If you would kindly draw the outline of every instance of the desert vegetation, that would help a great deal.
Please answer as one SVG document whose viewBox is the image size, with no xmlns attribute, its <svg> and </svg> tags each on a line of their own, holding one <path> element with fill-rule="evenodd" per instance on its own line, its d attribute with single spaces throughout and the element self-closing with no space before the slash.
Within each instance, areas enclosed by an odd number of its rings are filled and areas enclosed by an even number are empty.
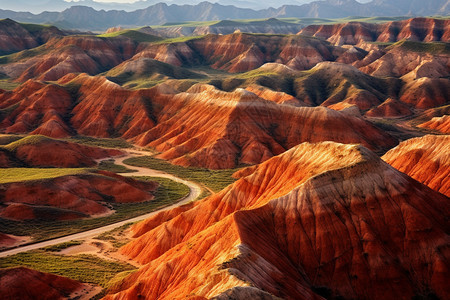
<svg viewBox="0 0 450 300">
<path fill-rule="evenodd" d="M 202 168 L 184 167 L 175 165 L 163 160 L 150 156 L 145 156 L 141 157 L 138 157 L 126 159 L 123 163 L 133 166 L 145 167 L 166 172 L 187 180 L 191 180 L 195 182 L 198 182 L 215 192 L 219 191 L 235 181 L 235 180 L 231 175 L 239 169 L 219 170 L 213 170 Z"/>
<path fill-rule="evenodd" d="M 93 255 L 80 255 L 68 256 L 46 252 L 45 250 L 39 250 L 22 253 L 4 258 L 0 258 L 0 268 L 7 268 L 19 266 L 25 266 L 40 271 L 68 277 L 83 282 L 92 283 L 105 288 L 109 287 L 113 278 L 124 271 L 128 273 L 136 268 L 126 263 L 102 259 Z"/>
</svg>

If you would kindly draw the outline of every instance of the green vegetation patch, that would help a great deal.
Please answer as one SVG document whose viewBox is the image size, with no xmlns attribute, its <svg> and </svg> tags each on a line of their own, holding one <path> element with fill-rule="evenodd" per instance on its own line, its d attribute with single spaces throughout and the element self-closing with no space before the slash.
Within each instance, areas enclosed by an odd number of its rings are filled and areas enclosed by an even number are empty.
<svg viewBox="0 0 450 300">
<path fill-rule="evenodd" d="M 120 138 L 98 138 L 83 136 L 75 136 L 77 137 L 73 137 L 65 139 L 67 141 L 82 144 L 93 146 L 96 146 L 110 148 L 130 148 L 134 147 L 131 144 L 124 140 Z"/>
<path fill-rule="evenodd" d="M 52 141 L 53 139 L 50 138 L 42 135 L 31 135 L 22 138 L 11 143 L 3 147 L 6 149 L 10 151 L 14 151 L 18 149 L 20 147 L 26 145 L 35 145 L 40 144 L 44 142 Z"/>
<path fill-rule="evenodd" d="M 201 183 L 215 192 L 219 191 L 235 181 L 235 180 L 231 175 L 239 169 L 214 170 L 190 167 L 185 167 L 174 165 L 166 161 L 150 156 L 144 156 L 140 157 L 136 157 L 125 160 L 124 163 L 134 166 L 145 167 L 166 172 L 187 180 L 190 180 Z"/>
<path fill-rule="evenodd" d="M 272 72 L 259 69 L 254 69 L 256 70 L 253 70 L 243 73 L 237 75 L 236 78 L 245 79 L 251 79 L 253 78 L 266 76 L 267 77 L 280 76 L 280 74 L 275 73 L 277 72 Z"/>
<path fill-rule="evenodd" d="M 50 51 L 46 46 L 47 45 L 43 45 L 38 47 L 30 49 L 7 55 L 1 56 L 0 57 L 0 64 L 4 64 L 16 62 L 26 59 L 44 54 Z"/>
<path fill-rule="evenodd" d="M 171 199 L 180 199 L 186 197 L 190 191 L 189 187 L 184 184 L 177 182 L 167 178 L 159 177 L 137 176 L 133 178 L 143 181 L 157 181 L 160 185 L 155 194 L 155 198 L 163 200 L 167 202 Z"/>
<path fill-rule="evenodd" d="M 91 169 L 81 168 L 0 168 L 0 184 L 25 181 L 36 180 L 49 179 L 63 176 L 72 175 L 76 175 L 88 173 Z"/>
<path fill-rule="evenodd" d="M 127 263 L 105 260 L 93 255 L 85 255 L 67 256 L 48 253 L 42 250 L 38 250 L 18 254 L 11 256 L 0 258 L 0 268 L 16 267 L 23 266 L 40 271 L 67 277 L 78 281 L 96 284 L 104 288 L 109 287 L 109 282 L 118 274 L 122 272 L 135 270 L 135 267 Z"/>
<path fill-rule="evenodd" d="M 43 248 L 42 249 L 47 252 L 58 252 L 62 250 L 66 249 L 73 246 L 77 246 L 83 244 L 83 242 L 81 241 L 72 240 L 72 241 L 62 243 L 55 245 L 48 246 Z"/>
<path fill-rule="evenodd" d="M 105 34 L 98 35 L 98 37 L 104 37 L 109 38 L 118 37 L 120 36 L 129 38 L 135 41 L 140 43 L 143 42 L 155 42 L 160 41 L 163 39 L 160 37 L 144 33 L 137 30 L 129 29 L 128 30 L 124 30 Z"/>
<path fill-rule="evenodd" d="M 33 34 L 40 32 L 46 29 L 55 28 L 56 28 L 55 26 L 43 24 L 22 23 L 21 23 L 18 23 L 29 32 Z"/>
<path fill-rule="evenodd" d="M 450 43 L 438 42 L 432 42 L 428 43 L 403 40 L 393 44 L 386 49 L 399 48 L 410 51 L 422 53 L 443 54 L 450 54 Z"/>
<path fill-rule="evenodd" d="M 188 42 L 188 41 L 200 39 L 205 37 L 204 35 L 202 36 L 186 36 L 173 38 L 165 39 L 154 43 L 157 44 L 166 44 L 177 43 Z"/>
<path fill-rule="evenodd" d="M 23 137 L 22 135 L 4 134 L 0 134 L 0 145 L 7 145 L 18 140 L 22 139 Z"/>
<path fill-rule="evenodd" d="M 133 170 L 126 167 L 122 165 L 118 165 L 114 163 L 114 159 L 107 159 L 109 160 L 104 160 L 99 163 L 98 168 L 98 169 L 112 172 L 117 173 L 128 173 L 137 172 L 137 170 Z"/>
<path fill-rule="evenodd" d="M 108 79 L 116 83 L 124 86 L 128 88 L 132 88 L 136 89 L 141 88 L 149 88 L 172 78 L 177 79 L 206 78 L 205 75 L 193 72 L 189 69 L 172 65 L 152 59 L 139 59 L 139 67 L 134 70 L 124 71 L 123 67 L 119 66 L 105 73 Z"/>
<path fill-rule="evenodd" d="M 20 84 L 21 83 L 10 81 L 12 80 L 4 79 L 0 79 L 0 89 L 6 90 L 7 91 L 11 91 L 18 87 Z"/>
</svg>

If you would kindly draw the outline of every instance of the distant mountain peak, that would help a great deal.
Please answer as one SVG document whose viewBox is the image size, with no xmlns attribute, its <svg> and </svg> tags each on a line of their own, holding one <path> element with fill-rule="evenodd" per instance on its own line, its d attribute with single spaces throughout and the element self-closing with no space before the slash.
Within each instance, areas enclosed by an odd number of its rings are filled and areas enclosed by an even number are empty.
<svg viewBox="0 0 450 300">
<path fill-rule="evenodd" d="M 225 0 L 213 3 L 204 1 L 193 4 L 177 0 L 177 4 L 149 0 L 136 2 L 125 11 L 126 6 L 116 6 L 109 3 L 98 3 L 93 1 L 65 2 L 61 0 L 52 0 L 52 10 L 58 10 L 62 12 L 47 12 L 36 15 L 28 13 L 19 13 L 0 9 L 0 18 L 10 18 L 20 22 L 34 23 L 57 24 L 67 29 L 94 30 L 106 30 L 107 28 L 119 26 L 130 27 L 153 25 L 176 22 L 244 19 L 294 18 L 343 18 L 353 16 L 369 17 L 392 16 L 411 16 L 450 15 L 450 9 L 449 0 L 431 0 L 427 1 L 413 0 L 379 0 L 366 3 L 361 3 L 355 0 L 337 0 L 315 1 L 308 4 L 298 5 L 293 5 L 294 1 L 284 1 L 285 5 L 278 8 L 269 8 L 257 10 L 246 8 L 240 8 L 235 6 L 245 2 L 238 0 Z M 20 10 L 24 7 L 33 11 L 37 4 L 28 0 L 17 0 L 16 3 L 21 3 Z M 7 9 L 14 7 L 9 0 L 0 0 L 0 7 Z M 261 0 L 261 5 L 274 3 L 268 0 Z M 131 11 L 130 7 L 134 6 L 135 10 Z M 246 2 L 257 2 L 252 0 Z"/>
</svg>

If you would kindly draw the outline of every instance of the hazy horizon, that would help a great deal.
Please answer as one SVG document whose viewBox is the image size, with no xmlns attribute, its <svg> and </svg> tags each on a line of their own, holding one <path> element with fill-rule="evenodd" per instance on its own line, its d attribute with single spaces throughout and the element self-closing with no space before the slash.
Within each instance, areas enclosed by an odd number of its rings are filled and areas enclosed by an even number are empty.
<svg viewBox="0 0 450 300">
<path fill-rule="evenodd" d="M 282 1 L 270 0 L 183 0 L 103 0 L 20 0 L 13 1 L 7 0 L 0 0 L 0 5 L 1 9 L 6 10 L 36 13 L 40 13 L 44 11 L 62 11 L 74 5 L 84 5 L 89 6 L 97 10 L 122 10 L 131 11 L 146 8 L 149 6 L 159 3 L 175 4 L 182 5 L 189 4 L 194 5 L 205 1 L 213 3 L 218 3 L 224 5 L 233 5 L 240 8 L 263 9 L 271 7 L 278 8 L 284 5 L 299 5 L 311 3 L 318 0 L 286 0 Z M 355 0 L 361 3 L 368 3 L 373 0 Z"/>
</svg>

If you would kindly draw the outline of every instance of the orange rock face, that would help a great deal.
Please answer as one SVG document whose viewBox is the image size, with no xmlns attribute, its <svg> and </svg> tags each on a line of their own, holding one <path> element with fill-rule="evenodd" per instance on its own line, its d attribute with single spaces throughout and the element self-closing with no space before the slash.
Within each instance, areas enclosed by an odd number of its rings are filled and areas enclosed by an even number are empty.
<svg viewBox="0 0 450 300">
<path fill-rule="evenodd" d="M 446 135 L 442 136 L 428 135 L 420 138 L 414 138 L 403 142 L 395 148 L 387 152 L 382 158 L 388 163 L 400 171 L 410 176 L 418 181 L 443 194 L 450 197 L 450 136 Z"/>
<path fill-rule="evenodd" d="M 65 299 L 73 293 L 81 290 L 86 287 L 84 284 L 68 278 L 54 275 L 37 271 L 23 267 L 16 267 L 18 268 L 0 269 L 0 291 L 3 299 L 22 299 L 27 300 L 38 299 Z"/>
<path fill-rule="evenodd" d="M 153 103 L 171 103 L 163 108 L 156 126 L 136 137 L 135 141 L 141 145 L 148 145 L 163 153 L 159 157 L 172 160 L 177 164 L 200 166 L 214 169 L 231 168 L 241 163 L 248 164 L 259 163 L 304 141 L 315 142 L 329 140 L 348 143 L 361 143 L 376 150 L 382 147 L 388 147 L 397 143 L 394 139 L 361 119 L 321 107 L 312 108 L 281 105 L 260 98 L 246 90 L 238 89 L 230 93 L 220 91 L 209 85 L 195 85 L 185 93 L 175 94 L 157 94 Z"/>
<path fill-rule="evenodd" d="M 153 199 L 152 191 L 157 188 L 157 184 L 153 182 L 146 184 L 122 177 L 109 172 L 102 171 L 97 174 L 74 175 L 45 180 L 3 184 L 0 193 L 0 198 L 3 205 L 0 211 L 0 217 L 17 220 L 28 220 L 32 219 L 47 220 L 67 220 L 106 214 L 111 212 L 108 203 L 129 203 L 147 201 Z"/>
<path fill-rule="evenodd" d="M 71 134 L 70 130 L 63 120 L 69 112 L 69 108 L 73 105 L 71 95 L 64 89 L 56 85 L 33 81 L 28 81 L 12 92 L 7 92 L 0 95 L 0 108 L 16 107 L 12 113 L 2 120 L 1 127 L 6 128 L 6 133 L 26 133 L 32 131 L 38 133 L 49 134 L 53 137 L 65 137 Z"/>
<path fill-rule="evenodd" d="M 141 296 L 151 299 L 180 299 L 188 295 L 201 299 L 240 293 L 262 294 L 266 292 L 284 299 L 322 299 L 321 295 L 327 297 L 343 297 L 347 299 L 388 299 L 405 298 L 432 293 L 443 298 L 449 297 L 446 281 L 448 253 L 436 251 L 449 243 L 447 219 L 450 211 L 448 198 L 432 190 L 392 168 L 364 147 L 326 142 L 317 144 L 304 143 L 260 165 L 244 169 L 236 174 L 240 179 L 219 193 L 196 203 L 190 208 L 170 219 L 166 212 L 134 227 L 137 239 L 122 248 L 121 252 L 146 265 L 126 278 L 105 299 L 135 298 Z M 253 291 L 246 288 L 249 284 L 253 286 Z"/>
<path fill-rule="evenodd" d="M 59 104 L 58 108 L 39 106 L 48 96 L 35 99 L 29 98 L 29 103 L 20 105 L 1 122 L 7 132 L 26 132 L 40 126 L 45 119 L 39 111 L 53 110 L 64 119 L 71 115 L 70 123 L 62 123 L 74 132 L 85 135 L 104 137 L 119 135 L 143 146 L 151 146 L 162 152 L 161 157 L 172 160 L 175 164 L 207 167 L 216 169 L 233 167 L 237 165 L 259 163 L 304 141 L 316 142 L 330 140 L 347 143 L 360 143 L 376 151 L 389 149 L 396 144 L 396 140 L 359 118 L 320 107 L 315 108 L 276 104 L 274 100 L 281 96 L 287 101 L 301 106 L 301 102 L 286 94 L 269 91 L 256 92 L 269 100 L 264 99 L 248 91 L 239 89 L 229 93 L 218 90 L 212 86 L 199 84 L 192 87 L 185 93 L 177 93 L 162 85 L 148 90 L 129 91 L 101 77 L 92 77 L 85 75 L 67 76 L 60 80 L 61 84 L 78 85 L 78 104 L 70 110 L 73 102 L 68 98 L 66 107 L 62 107 L 61 101 L 47 100 Z M 4 94 L 0 107 L 11 107 L 19 101 L 24 86 L 13 93 Z M 38 82 L 30 81 L 25 85 L 39 91 L 48 89 Z M 55 87 L 51 89 L 62 89 L 61 93 L 66 92 L 63 87 Z"/>
<path fill-rule="evenodd" d="M 389 99 L 384 102 L 378 106 L 370 110 L 365 114 L 366 116 L 375 117 L 398 117 L 412 115 L 412 111 L 410 109 L 407 105 L 397 100 L 391 99 Z"/>
<path fill-rule="evenodd" d="M 72 84 L 79 84 L 79 104 L 73 108 L 72 113 L 71 123 L 78 133 L 85 135 L 103 137 L 109 137 L 112 135 L 119 135 L 125 138 L 130 138 L 151 128 L 155 125 L 156 117 L 149 99 L 148 91 L 129 91 L 110 81 L 102 77 L 92 77 L 84 75 L 80 75 L 71 81 Z"/>
<path fill-rule="evenodd" d="M 430 129 L 442 132 L 443 133 L 450 134 L 450 115 L 445 115 L 441 117 L 435 117 L 430 120 L 419 125 L 418 126 L 418 127 Z"/>
</svg>

